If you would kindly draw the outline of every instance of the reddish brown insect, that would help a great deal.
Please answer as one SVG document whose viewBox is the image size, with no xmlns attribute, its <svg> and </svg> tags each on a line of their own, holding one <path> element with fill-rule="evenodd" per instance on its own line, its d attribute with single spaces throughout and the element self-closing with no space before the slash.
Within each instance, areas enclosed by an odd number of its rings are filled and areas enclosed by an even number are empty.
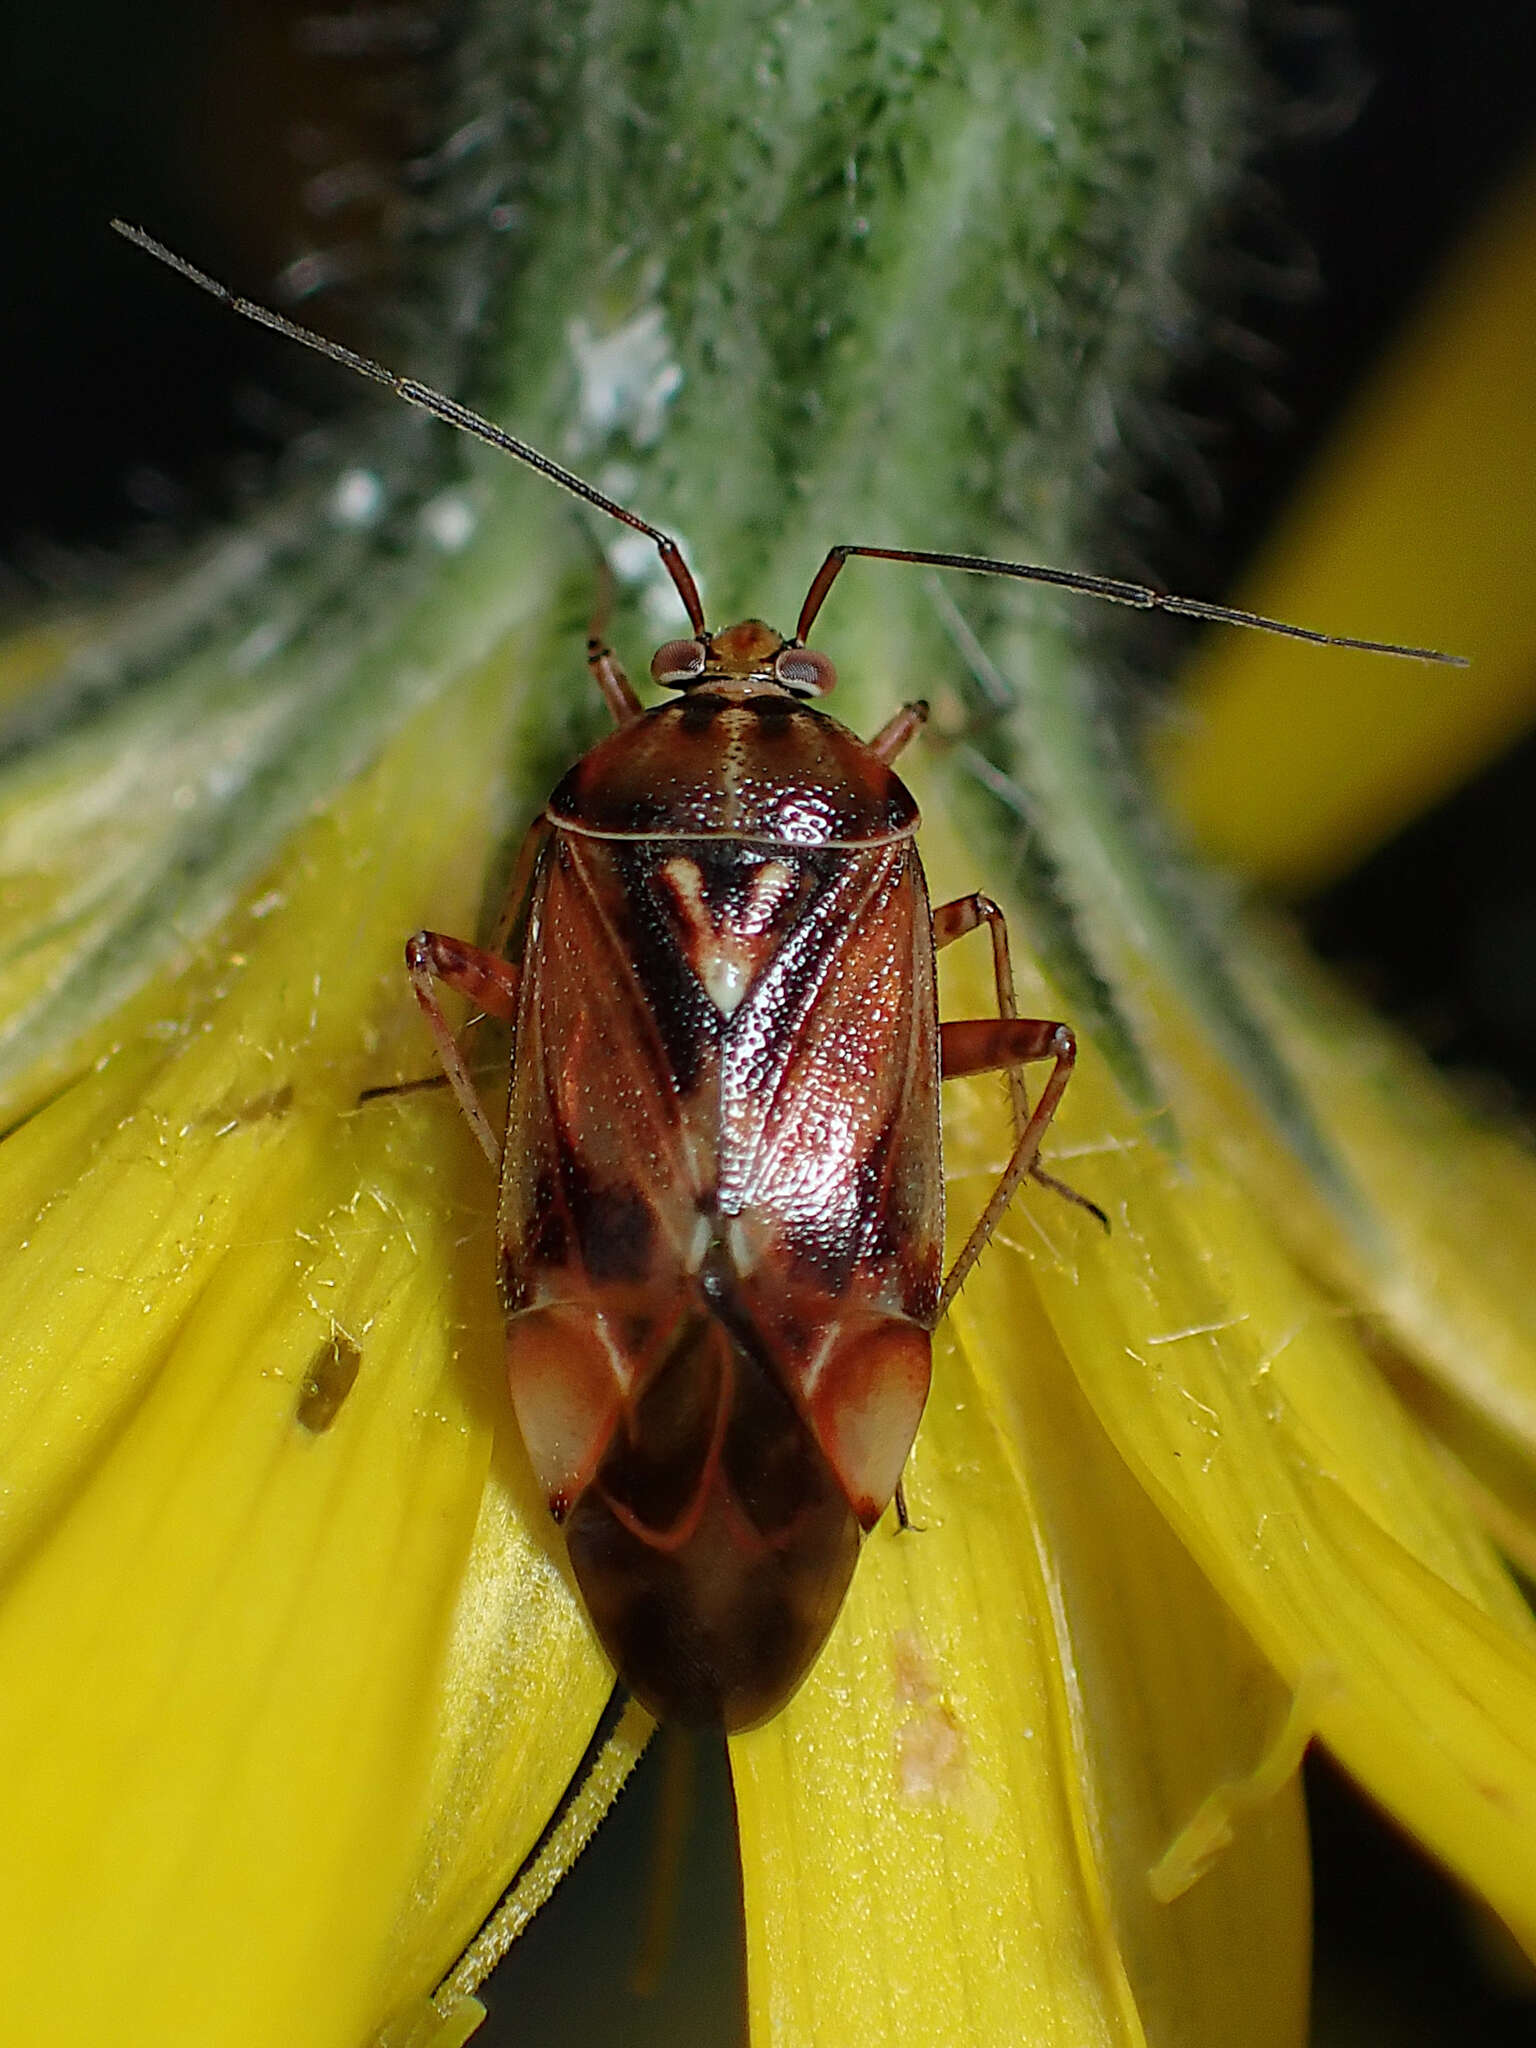
<svg viewBox="0 0 1536 2048">
<path fill-rule="evenodd" d="M 868 745 L 802 699 L 833 682 L 830 664 L 755 620 L 661 648 L 652 673 L 683 699 L 646 713 L 606 648 L 591 660 L 620 728 L 574 766 L 531 832 L 508 906 L 504 948 L 490 953 L 426 931 L 409 943 L 410 973 L 445 1062 L 489 1153 L 502 1159 L 500 1222 L 510 1384 L 520 1427 L 597 1631 L 624 1680 L 659 1715 L 743 1727 L 775 1711 L 802 1677 L 832 1625 L 866 1532 L 890 1504 L 927 1398 L 931 1328 L 992 1226 L 989 1216 L 941 1289 L 942 1221 L 939 1078 L 1048 1057 L 1054 1070 L 1022 1136 L 996 1206 L 1030 1167 L 1075 1057 L 1066 1025 L 1013 1018 L 1004 923 L 988 899 L 968 896 L 931 914 L 914 841 L 918 810 L 889 762 L 922 721 L 911 706 Z M 437 1002 L 432 982 L 445 980 L 514 1027 L 505 1148 L 497 1148 Z M 938 1025 L 933 948 L 990 922 L 998 963 L 999 1019 Z"/>
<path fill-rule="evenodd" d="M 845 559 L 856 554 L 1041 580 L 1127 603 L 1261 626 L 1324 643 L 1372 647 L 1119 582 L 966 555 L 835 547 L 813 582 L 791 640 L 756 619 L 713 633 L 676 541 L 514 437 L 445 399 L 229 293 L 134 229 L 123 232 L 229 305 L 343 362 L 532 466 L 656 543 L 693 628 L 654 655 L 652 677 L 681 698 L 646 712 L 611 651 L 593 640 L 588 663 L 619 728 L 571 768 L 529 834 L 490 948 L 424 930 L 407 943 L 407 966 L 450 1082 L 501 1180 L 499 1223 L 510 1386 L 519 1426 L 599 1637 L 624 1681 L 659 1717 L 745 1728 L 777 1711 L 804 1676 L 834 1622 L 865 1534 L 895 1499 L 929 1388 L 931 1332 L 1026 1174 L 1093 1208 L 1038 1168 L 1038 1149 L 1073 1069 L 1075 1042 L 1066 1023 L 1016 1017 L 1006 923 L 980 893 L 931 909 L 914 839 L 918 808 L 890 764 L 923 725 L 925 706 L 907 704 L 867 744 L 807 701 L 833 687 L 833 664 L 804 641 Z M 944 1278 L 939 1081 L 1002 1068 L 1012 1077 L 1016 1133 L 1011 1160 L 956 1262 Z M 494 1134 L 435 992 L 443 982 L 512 1027 L 511 1085 L 504 1142 Z M 933 955 L 984 923 L 991 932 L 998 1016 L 939 1024 Z M 1017 1071 L 1033 1060 L 1053 1063 L 1032 1110 Z"/>
</svg>

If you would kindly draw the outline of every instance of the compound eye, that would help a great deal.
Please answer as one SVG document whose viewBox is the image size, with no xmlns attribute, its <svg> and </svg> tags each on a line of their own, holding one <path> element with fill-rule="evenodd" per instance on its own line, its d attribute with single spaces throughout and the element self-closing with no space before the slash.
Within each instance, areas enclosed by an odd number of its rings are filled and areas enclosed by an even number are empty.
<svg viewBox="0 0 1536 2048">
<path fill-rule="evenodd" d="M 657 650 L 651 661 L 651 674 L 656 683 L 675 687 L 684 685 L 703 673 L 706 657 L 705 645 L 698 639 L 668 641 Z"/>
<path fill-rule="evenodd" d="M 827 694 L 836 684 L 836 669 L 831 660 L 823 654 L 804 647 L 787 647 L 777 655 L 773 666 L 776 679 L 785 687 L 800 695 L 817 696 Z"/>
</svg>

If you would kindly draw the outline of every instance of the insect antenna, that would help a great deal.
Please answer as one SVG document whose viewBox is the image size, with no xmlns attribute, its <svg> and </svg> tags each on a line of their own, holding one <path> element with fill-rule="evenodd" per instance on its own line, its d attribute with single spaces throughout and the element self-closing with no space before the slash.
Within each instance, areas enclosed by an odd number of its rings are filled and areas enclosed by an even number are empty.
<svg viewBox="0 0 1536 2048">
<path fill-rule="evenodd" d="M 1432 649 L 1326 633 L 1234 607 L 1159 591 L 1151 586 L 1080 572 L 963 554 L 839 544 L 830 550 L 810 587 L 796 628 L 796 640 L 803 642 L 837 576 L 850 557 L 862 557 L 985 574 L 995 574 L 1079 592 L 1125 606 L 1260 630 L 1309 643 L 1459 667 L 1468 666 L 1466 658 Z"/>
<path fill-rule="evenodd" d="M 337 362 L 451 426 L 516 459 L 580 499 L 652 540 L 698 636 L 706 633 L 701 597 L 677 541 L 528 443 L 455 400 L 230 290 L 136 226 L 114 218 L 110 224 L 118 234 L 216 299 L 225 308 Z M 803 644 L 841 568 L 854 556 L 1003 576 L 1082 593 L 1128 607 L 1255 629 L 1313 644 L 1462 667 L 1466 658 L 1433 649 L 1327 633 L 1238 608 L 1164 592 L 1147 585 L 1075 571 L 964 554 L 840 544 L 830 549 L 810 587 L 794 635 Z"/>
<path fill-rule="evenodd" d="M 523 463 L 589 504 L 652 540 L 687 612 L 695 635 L 705 635 L 705 617 L 699 591 L 676 540 L 639 517 L 533 446 L 451 398 L 228 289 L 138 227 L 114 218 L 110 224 L 118 234 L 216 299 L 226 309 L 298 343 L 391 390 L 397 397 Z"/>
</svg>

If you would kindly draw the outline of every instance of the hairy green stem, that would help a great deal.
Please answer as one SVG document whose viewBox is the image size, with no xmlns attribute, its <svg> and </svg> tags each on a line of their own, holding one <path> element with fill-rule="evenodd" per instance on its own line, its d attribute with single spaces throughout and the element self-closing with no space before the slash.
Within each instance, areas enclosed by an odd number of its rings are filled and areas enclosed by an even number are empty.
<svg viewBox="0 0 1536 2048">
<path fill-rule="evenodd" d="M 831 541 L 969 549 L 1085 567 L 1128 469 L 1127 430 L 1195 316 L 1185 279 L 1211 216 L 1241 173 L 1249 93 L 1241 11 L 1223 0 L 1039 0 L 1039 4 L 599 4 L 528 9 L 483 0 L 452 55 L 451 116 L 411 216 L 419 297 L 401 311 L 400 369 L 448 384 L 683 539 L 716 621 L 755 611 L 787 624 Z M 507 686 L 530 694 L 526 749 L 510 770 L 515 808 L 529 809 L 595 721 L 578 662 L 599 547 L 617 572 L 616 638 L 636 665 L 681 616 L 653 549 L 505 461 L 377 400 L 338 438 L 334 467 L 204 546 L 156 590 L 103 608 L 82 647 L 0 729 L 0 834 L 46 786 L 78 843 L 11 933 L 11 959 L 52 944 L 60 953 L 0 1028 L 0 1085 L 13 1099 L 180 948 L 213 925 L 301 818 L 369 760 L 398 721 L 518 628 L 523 651 Z M 1093 880 L 1072 820 L 1134 861 L 1119 762 L 1084 745 L 1100 717 L 1086 659 L 1061 645 L 1090 631 L 1081 599 L 1019 596 L 956 577 L 946 597 L 1030 685 L 984 742 L 994 794 L 977 819 L 1018 841 L 1021 808 L 1034 833 L 1021 881 L 1036 894 L 1043 935 L 1133 1089 L 1153 1095 L 1108 989 L 1119 967 L 1081 916 Z M 924 575 L 886 564 L 854 563 L 817 628 L 845 678 L 837 707 L 851 723 L 878 723 L 900 697 L 964 683 L 966 660 Z M 106 785 L 145 749 L 132 840 L 92 867 L 90 831 Z M 178 736 L 174 789 L 153 771 L 157 731 Z"/>
</svg>

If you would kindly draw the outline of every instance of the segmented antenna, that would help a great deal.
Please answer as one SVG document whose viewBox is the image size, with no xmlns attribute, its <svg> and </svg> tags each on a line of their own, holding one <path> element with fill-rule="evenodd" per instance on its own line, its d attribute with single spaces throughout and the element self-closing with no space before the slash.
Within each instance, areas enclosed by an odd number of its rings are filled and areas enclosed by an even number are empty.
<svg viewBox="0 0 1536 2048">
<path fill-rule="evenodd" d="M 1009 562 L 971 555 L 841 544 L 830 550 L 811 586 L 801 612 L 796 638 L 803 640 L 837 576 L 850 557 L 862 557 L 1011 577 L 1078 592 L 1120 605 L 1253 629 L 1313 644 L 1465 668 L 1466 658 L 1433 649 L 1326 633 L 1242 609 L 1160 591 L 1151 586 L 1074 571 Z"/>
<path fill-rule="evenodd" d="M 582 500 L 651 539 L 676 588 L 696 636 L 707 635 L 699 591 L 677 541 L 526 442 L 458 402 L 225 287 L 137 227 L 115 218 L 110 225 L 123 237 L 212 296 L 227 309 L 327 357 L 392 391 L 399 398 L 519 461 Z M 808 592 L 797 626 L 796 642 L 803 642 L 846 560 L 855 556 L 1009 577 L 1076 592 L 1121 605 L 1267 632 L 1307 643 L 1465 668 L 1466 658 L 1431 649 L 1327 633 L 1233 607 L 1159 591 L 1151 586 L 1085 573 L 964 554 L 841 544 L 830 549 Z"/>
<path fill-rule="evenodd" d="M 225 287 L 138 227 L 115 218 L 110 223 L 114 231 L 209 294 L 231 312 L 266 327 L 391 390 L 398 397 L 527 465 L 574 495 L 654 541 L 697 635 L 705 633 L 705 617 L 698 589 L 676 540 L 639 517 L 539 450 L 456 401 Z"/>
</svg>

